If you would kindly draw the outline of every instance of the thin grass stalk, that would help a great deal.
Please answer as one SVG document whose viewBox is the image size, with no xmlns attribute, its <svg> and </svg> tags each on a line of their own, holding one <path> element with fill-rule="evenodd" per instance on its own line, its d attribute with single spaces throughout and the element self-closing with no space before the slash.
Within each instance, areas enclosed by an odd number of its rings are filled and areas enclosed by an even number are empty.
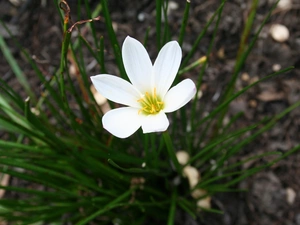
<svg viewBox="0 0 300 225">
<path fill-rule="evenodd" d="M 59 79 L 60 95 L 65 106 L 65 108 L 69 108 L 67 107 L 66 106 L 67 102 L 66 104 L 67 99 L 66 98 L 65 89 L 64 74 L 67 64 L 67 55 L 69 47 L 71 35 L 71 32 L 68 31 L 68 26 L 70 18 L 69 17 L 69 11 L 65 11 L 65 14 L 63 26 L 63 31 L 64 35 L 62 45 L 61 55 L 59 71 Z"/>
<path fill-rule="evenodd" d="M 205 117 L 196 123 L 196 127 L 198 127 L 211 118 L 212 118 L 224 108 L 228 106 L 232 101 L 245 92 L 252 87 L 257 85 L 258 83 L 262 82 L 271 78 L 279 75 L 289 71 L 293 69 L 295 67 L 289 67 L 287 68 L 286 68 L 271 74 L 266 76 L 255 82 L 247 86 L 233 95 L 231 97 L 221 104 L 211 112 Z"/>
<path fill-rule="evenodd" d="M 3 104 L 3 102 L 7 102 L 9 101 L 13 106 L 18 108 L 19 109 L 23 109 L 24 107 L 24 102 L 22 98 L 12 89 L 13 88 L 6 83 L 8 82 L 6 82 L 0 78 L 0 89 L 2 92 L 1 96 L 0 97 L 0 104 Z"/>
<path fill-rule="evenodd" d="M 145 33 L 145 35 L 143 41 L 143 45 L 146 46 L 148 41 L 149 34 L 150 30 L 150 27 L 148 27 Z"/>
<path fill-rule="evenodd" d="M 248 127 L 237 130 L 237 131 L 225 136 L 226 137 L 221 137 L 208 143 L 204 148 L 192 157 L 190 158 L 186 164 L 187 165 L 192 163 L 203 156 L 203 155 L 208 154 L 217 146 L 222 143 L 233 138 L 234 138 L 238 137 L 247 132 L 257 127 L 257 125 L 253 125 L 253 126 Z"/>
<path fill-rule="evenodd" d="M 197 216 L 196 215 L 194 211 L 193 206 L 192 207 L 189 200 L 187 203 L 187 200 L 183 198 L 179 198 L 177 202 L 179 207 L 182 209 L 187 213 L 194 219 L 196 219 Z"/>
<path fill-rule="evenodd" d="M 113 201 L 102 207 L 97 211 L 92 214 L 86 218 L 82 220 L 75 224 L 78 225 L 82 225 L 86 224 L 98 216 L 104 213 L 109 210 L 113 210 L 112 209 L 120 206 L 117 204 L 129 197 L 135 189 L 133 188 L 131 189 L 130 189 L 126 192 L 115 199 Z"/>
<path fill-rule="evenodd" d="M 100 38 L 100 48 L 99 55 L 100 61 L 99 66 L 100 64 L 100 70 L 102 74 L 106 74 L 107 72 L 105 65 L 104 58 L 105 60 L 104 49 L 105 51 L 104 43 L 104 39 L 102 35 Z"/>
<path fill-rule="evenodd" d="M 275 115 L 275 117 L 270 120 L 267 124 L 252 135 L 244 139 L 238 144 L 234 146 L 231 150 L 229 150 L 227 154 L 219 160 L 218 160 L 216 168 L 213 170 L 209 172 L 212 173 L 219 169 L 224 163 L 228 158 L 235 154 L 240 150 L 247 144 L 253 141 L 254 140 L 263 133 L 265 132 L 275 125 L 276 122 L 288 113 L 300 106 L 300 101 L 292 105 L 279 114 Z"/>
<path fill-rule="evenodd" d="M 177 189 L 173 190 L 171 198 L 171 205 L 169 209 L 169 214 L 168 218 L 167 225 L 174 225 L 175 221 L 176 208 L 177 200 L 176 202 L 177 198 L 177 194 L 176 190 Z"/>
<path fill-rule="evenodd" d="M 92 34 L 94 41 L 94 43 L 97 49 L 99 49 L 100 45 L 99 47 L 98 37 L 97 39 L 96 29 L 94 23 L 88 23 L 88 26 L 90 26 Z M 89 18 L 94 18 L 93 13 L 91 11 L 90 6 L 90 2 L 89 4 L 88 0 L 84 0 L 85 6 L 86 11 Z M 96 9 L 95 12 L 97 13 Z"/>
<path fill-rule="evenodd" d="M 165 3 L 162 4 L 163 9 L 164 23 L 164 28 L 162 44 L 163 45 L 170 40 L 171 36 L 170 33 L 170 29 L 168 19 L 168 12 L 167 14 L 168 6 L 168 0 L 165 0 Z"/>
<path fill-rule="evenodd" d="M 107 0 L 101 0 L 102 7 L 105 20 L 105 24 L 108 32 L 110 42 L 114 52 L 115 58 L 120 74 L 121 78 L 128 80 L 122 60 L 121 51 L 115 32 L 112 25 L 112 21 L 110 15 L 107 3 Z"/>
<path fill-rule="evenodd" d="M 98 107 L 98 105 L 91 91 L 89 86 L 90 84 L 90 79 L 85 70 L 85 65 L 82 59 L 82 66 L 80 67 L 76 56 L 75 55 L 75 46 L 74 48 L 71 44 L 71 48 L 73 59 L 77 66 L 81 75 L 81 79 L 83 83 L 81 87 L 82 92 L 86 92 L 87 93 L 85 94 L 89 96 L 89 100 L 86 96 L 86 101 L 89 105 L 90 109 L 89 115 L 92 115 L 97 118 L 98 121 L 102 121 L 100 115 L 96 112 L 99 112 L 103 114 L 101 107 Z M 83 43 L 88 49 L 100 66 L 100 69 L 101 73 L 105 74 L 107 73 L 104 64 L 104 50 L 103 37 L 100 37 L 100 50 L 99 57 L 92 49 L 92 48 L 88 42 L 81 36 L 79 36 L 79 41 Z M 92 104 L 90 104 L 90 99 L 92 100 Z M 110 105 L 112 109 L 112 104 L 110 104 Z"/>
<path fill-rule="evenodd" d="M 26 77 L 19 66 L 14 58 L 11 53 L 8 47 L 5 42 L 4 38 L 0 35 L 0 48 L 3 54 L 5 59 L 6 59 L 10 66 L 10 67 L 21 85 L 24 87 L 26 94 L 30 96 L 31 98 L 35 99 L 35 96 L 28 82 Z M 2 20 L 1 23 L 3 24 Z"/>
<path fill-rule="evenodd" d="M 281 157 L 284 155 L 280 152 L 276 151 L 271 151 L 273 152 L 268 152 L 260 154 L 261 155 L 256 155 L 252 157 L 250 157 L 246 159 L 230 165 L 226 167 L 223 171 L 224 172 L 232 170 L 243 165 L 248 162 L 263 158 L 267 156 L 275 155 L 279 155 L 277 156 Z"/>
<path fill-rule="evenodd" d="M 218 12 L 216 24 L 214 30 L 214 32 L 207 51 L 206 55 L 206 59 L 204 62 L 200 72 L 198 78 L 196 86 L 197 91 L 195 96 L 197 96 L 199 92 L 202 82 L 203 77 L 209 57 L 214 45 L 214 41 L 219 27 L 219 24 L 220 22 L 224 4 L 221 4 L 221 7 L 222 6 Z M 196 127 L 195 124 L 195 119 L 197 106 L 199 102 L 197 97 L 195 97 L 192 104 L 191 117 L 191 130 L 190 134 L 195 132 Z M 191 138 L 191 135 L 189 135 L 189 138 Z M 188 141 L 191 143 L 192 143 L 192 141 Z"/>
<path fill-rule="evenodd" d="M 262 29 L 266 23 L 269 19 L 277 5 L 280 0 L 277 0 L 277 1 L 270 10 L 260 26 L 253 39 L 250 43 L 247 49 L 246 48 L 246 43 L 252 27 L 253 21 L 254 21 L 257 7 L 259 1 L 257 0 L 253 0 L 252 5 L 245 28 L 244 27 L 243 35 L 241 40 L 237 58 L 233 73 L 233 74 L 225 91 L 221 100 L 221 102 L 223 102 L 227 100 L 233 93 L 235 88 L 235 84 L 240 71 L 245 62 L 247 58 L 254 46 Z M 226 107 L 225 107 L 218 119 L 217 129 L 220 129 L 222 126 L 222 122 L 228 110 L 228 106 Z"/>
<path fill-rule="evenodd" d="M 190 5 L 190 1 L 187 0 L 185 6 L 184 14 L 183 16 L 183 20 L 181 25 L 179 37 L 178 42 L 181 47 L 182 47 L 183 41 L 184 39 L 186 26 L 188 21 L 189 13 Z"/>
<path fill-rule="evenodd" d="M 156 41 L 157 49 L 159 50 L 161 47 L 161 20 L 162 10 L 161 12 L 162 6 L 162 1 L 164 0 L 156 0 Z"/>
<path fill-rule="evenodd" d="M 186 67 L 189 61 L 195 53 L 200 42 L 206 33 L 208 28 L 214 20 L 217 15 L 220 14 L 223 9 L 224 5 L 226 1 L 227 0 L 222 0 L 222 2 L 218 8 L 207 23 L 200 34 L 198 36 L 192 47 L 192 48 L 184 59 L 181 65 L 181 69 L 182 68 Z"/>
<path fill-rule="evenodd" d="M 182 168 L 178 161 L 178 160 L 175 153 L 175 149 L 173 147 L 172 140 L 168 132 L 166 130 L 164 133 L 163 131 L 163 136 L 165 144 L 166 144 L 166 148 L 169 156 L 175 168 L 179 175 L 180 174 L 182 173 Z"/>
</svg>

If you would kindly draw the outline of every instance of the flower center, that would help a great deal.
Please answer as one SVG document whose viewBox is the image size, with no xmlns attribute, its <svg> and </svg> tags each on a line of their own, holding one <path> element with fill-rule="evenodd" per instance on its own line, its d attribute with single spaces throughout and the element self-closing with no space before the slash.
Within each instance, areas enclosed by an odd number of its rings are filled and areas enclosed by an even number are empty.
<svg viewBox="0 0 300 225">
<path fill-rule="evenodd" d="M 160 112 L 163 108 L 164 107 L 164 103 L 161 100 L 160 96 L 157 96 L 156 93 L 156 89 L 155 87 L 152 94 L 151 94 L 148 92 L 146 92 L 144 96 L 141 98 L 137 100 L 141 105 L 142 107 L 139 111 L 139 113 L 142 113 L 148 115 L 152 114 L 156 114 Z"/>
</svg>

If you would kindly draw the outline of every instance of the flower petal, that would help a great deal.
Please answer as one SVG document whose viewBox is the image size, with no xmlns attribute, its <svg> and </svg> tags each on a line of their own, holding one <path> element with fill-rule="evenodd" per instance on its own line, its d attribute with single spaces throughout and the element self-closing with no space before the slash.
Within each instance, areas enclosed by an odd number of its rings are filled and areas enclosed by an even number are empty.
<svg viewBox="0 0 300 225">
<path fill-rule="evenodd" d="M 175 86 L 170 89 L 165 96 L 164 100 L 164 112 L 169 113 L 167 112 L 172 112 L 180 108 L 189 102 L 194 96 L 196 92 L 196 87 L 194 83 L 191 79 L 185 79 Z"/>
<path fill-rule="evenodd" d="M 137 88 L 143 94 L 150 89 L 151 85 L 151 79 L 153 67 L 149 56 L 145 48 L 140 42 L 135 39 L 128 36 L 125 40 L 122 47 L 122 54 L 124 66 L 128 76 L 133 86 Z"/>
<path fill-rule="evenodd" d="M 116 76 L 109 75 L 105 74 L 100 74 L 102 75 L 91 76 L 91 79 L 97 91 L 102 95 L 108 99 L 115 102 L 126 105 L 134 107 L 140 108 L 140 105 L 137 100 L 140 98 L 141 94 L 128 82 Z"/>
<path fill-rule="evenodd" d="M 171 86 L 174 80 L 179 68 L 182 56 L 182 54 L 181 49 L 179 45 L 176 41 L 173 41 L 169 42 L 165 45 L 163 47 L 160 51 L 156 60 L 154 64 L 154 84 L 156 88 L 157 93 L 163 98 L 166 93 Z"/>
<path fill-rule="evenodd" d="M 155 115 L 151 115 L 145 116 L 145 117 L 142 122 L 142 127 L 143 133 L 160 132 L 164 131 L 168 128 L 169 124 L 169 121 L 165 113 L 162 111 Z"/>
<path fill-rule="evenodd" d="M 104 115 L 102 119 L 103 127 L 112 134 L 117 137 L 122 138 L 126 138 L 133 134 L 141 126 L 143 118 L 138 114 L 139 109 L 137 109 L 129 107 L 123 107 L 111 110 Z"/>
</svg>

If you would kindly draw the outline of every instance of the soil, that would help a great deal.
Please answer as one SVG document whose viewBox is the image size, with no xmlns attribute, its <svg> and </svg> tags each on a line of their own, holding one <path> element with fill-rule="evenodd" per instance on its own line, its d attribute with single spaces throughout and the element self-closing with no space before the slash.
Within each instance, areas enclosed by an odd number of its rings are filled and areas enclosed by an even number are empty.
<svg viewBox="0 0 300 225">
<path fill-rule="evenodd" d="M 235 125 L 238 127 L 248 125 L 267 116 L 273 116 L 279 113 L 300 99 L 300 3 L 296 0 L 292 0 L 292 6 L 287 9 L 276 9 L 262 31 L 237 81 L 236 88 L 238 90 L 252 82 L 282 68 L 289 66 L 295 66 L 293 70 L 283 75 L 260 84 L 240 97 L 231 104 L 228 117 L 242 110 L 246 115 Z M 300 152 L 293 155 L 279 162 L 273 166 L 241 182 L 238 187 L 249 191 L 248 192 L 219 194 L 213 197 L 213 206 L 224 211 L 223 215 L 207 213 L 200 218 L 194 220 L 186 215 L 180 215 L 181 224 L 194 225 L 300 225 Z M 17 0 L 13 1 L 1 0 L 0 5 L 0 17 L 21 44 L 35 59 L 47 78 L 51 75 L 59 65 L 62 34 L 60 18 L 56 7 L 52 1 Z M 220 94 L 232 73 L 242 33 L 252 1 L 233 0 L 226 3 L 223 12 L 212 53 L 203 80 L 202 90 L 203 94 L 202 100 L 205 105 L 205 110 L 210 111 L 217 103 Z M 155 1 L 147 0 L 109 0 L 112 20 L 120 44 L 128 34 L 142 41 L 147 30 L 150 26 L 147 48 L 153 58 L 157 53 L 155 46 L 155 21 L 154 17 Z M 255 142 L 244 149 L 239 156 L 238 160 L 268 151 L 278 151 L 285 152 L 300 143 L 300 109 L 298 108 L 279 121 L 275 127 L 258 138 Z M 183 47 L 183 54 L 187 53 L 208 20 L 219 6 L 220 1 L 214 0 L 207 1 L 191 0 L 190 15 Z M 0 25 L 0 35 L 4 36 L 6 42 L 37 93 L 41 91 L 42 87 L 27 62 L 3 27 Z M 185 5 L 185 1 L 169 1 L 171 8 L 167 19 L 171 25 L 170 30 L 172 39 L 177 39 Z M 0 71 L 1 77 L 25 97 L 25 94 L 4 58 L 0 56 Z M 256 31 L 275 1 L 269 0 L 260 0 L 253 31 Z M 270 27 L 274 24 L 281 24 L 287 27 L 289 31 L 289 38 L 283 42 L 279 42 L 273 39 L 270 34 Z M 207 34 L 201 42 L 194 59 L 204 56 L 213 34 L 213 28 L 209 28 Z M 115 64 L 112 53 L 108 49 L 106 58 L 107 70 L 112 74 L 116 74 Z M 91 64 L 92 58 L 87 54 L 85 58 L 89 64 L 91 76 L 99 73 L 99 66 Z M 103 20 L 95 23 L 99 35 L 107 36 Z M 77 1 L 69 0 L 74 23 L 76 19 Z M 197 77 L 198 69 L 189 72 L 185 76 Z M 242 166 L 247 167 L 264 163 L 262 160 Z M 86 39 L 90 40 L 91 34 L 88 30 L 83 30 Z M 82 4 L 82 17 L 85 17 L 85 8 Z M 99 1 L 90 1 L 91 5 L 96 5 Z M 250 40 L 254 34 L 250 33 Z"/>
</svg>

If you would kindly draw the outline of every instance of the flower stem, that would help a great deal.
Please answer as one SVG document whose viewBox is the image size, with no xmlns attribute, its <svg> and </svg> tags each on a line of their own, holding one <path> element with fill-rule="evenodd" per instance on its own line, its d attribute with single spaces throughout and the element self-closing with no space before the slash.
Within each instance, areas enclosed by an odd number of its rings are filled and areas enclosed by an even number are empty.
<svg viewBox="0 0 300 225">
<path fill-rule="evenodd" d="M 189 12 L 190 6 L 190 2 L 186 1 L 185 9 L 182 23 L 180 30 L 179 40 L 178 41 L 180 46 L 182 46 L 183 42 L 184 34 L 185 36 L 185 31 L 188 19 Z"/>
<path fill-rule="evenodd" d="M 178 173 L 181 174 L 182 170 L 182 168 L 177 159 L 172 143 L 169 133 L 166 130 L 164 133 L 163 131 L 163 136 L 167 149 L 169 155 L 173 164 L 175 167 Z"/>
<path fill-rule="evenodd" d="M 176 211 L 176 202 L 177 194 L 176 190 L 173 190 L 171 200 L 171 204 L 169 213 L 168 222 L 167 224 L 169 225 L 173 225 L 174 224 L 174 220 Z"/>
<path fill-rule="evenodd" d="M 145 157 L 145 162 L 147 167 L 148 167 L 150 162 L 151 162 L 150 160 L 149 147 L 150 149 L 149 142 L 149 135 L 147 134 L 145 135 L 144 136 L 144 141 Z"/>
<path fill-rule="evenodd" d="M 160 49 L 161 45 L 161 12 L 162 4 L 162 0 L 156 0 L 156 35 L 157 49 Z"/>
</svg>

